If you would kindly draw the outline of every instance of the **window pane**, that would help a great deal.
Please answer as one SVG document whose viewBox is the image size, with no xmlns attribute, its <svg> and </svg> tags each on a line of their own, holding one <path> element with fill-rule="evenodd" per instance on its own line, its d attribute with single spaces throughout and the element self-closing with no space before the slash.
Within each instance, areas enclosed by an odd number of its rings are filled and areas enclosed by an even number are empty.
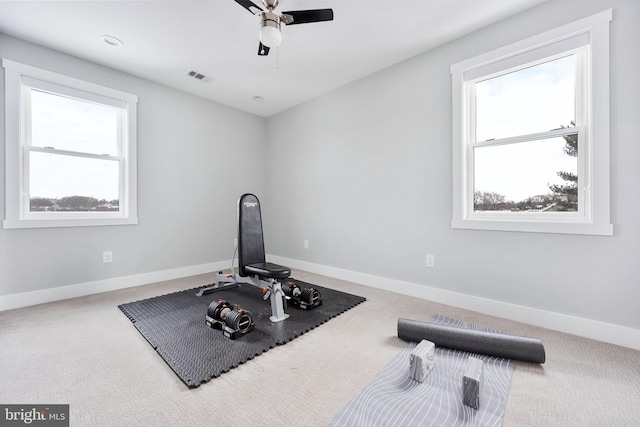
<svg viewBox="0 0 640 427">
<path fill-rule="evenodd" d="M 542 132 L 569 126 L 575 121 L 575 54 L 565 57 L 516 71 L 476 83 L 476 141 L 481 141 Z"/>
<path fill-rule="evenodd" d="M 566 136 L 512 144 L 478 147 L 474 148 L 474 211 L 494 210 L 540 212 L 578 211 L 577 190 L 577 133 Z"/>
<path fill-rule="evenodd" d="M 118 155 L 118 108 L 89 102 L 31 89 L 31 145 L 41 147 L 52 147 L 57 149 L 98 154 Z"/>
<path fill-rule="evenodd" d="M 30 152 L 29 174 L 30 188 L 29 188 L 31 211 L 85 211 L 89 210 L 104 211 L 119 211 L 118 185 L 119 173 L 119 162 L 115 161 L 35 152 Z"/>
</svg>

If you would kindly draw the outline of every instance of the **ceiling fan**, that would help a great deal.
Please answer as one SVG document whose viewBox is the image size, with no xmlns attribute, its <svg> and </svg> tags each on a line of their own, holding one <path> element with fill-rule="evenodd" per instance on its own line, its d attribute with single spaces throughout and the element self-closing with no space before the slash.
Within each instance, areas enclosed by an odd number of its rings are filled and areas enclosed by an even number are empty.
<svg viewBox="0 0 640 427">
<path fill-rule="evenodd" d="M 260 17 L 261 21 L 260 26 L 260 39 L 258 55 L 263 56 L 268 55 L 270 48 L 279 46 L 281 42 L 281 24 L 291 25 L 327 21 L 333 20 L 333 13 L 332 9 L 320 9 L 293 11 L 284 12 L 280 14 L 275 13 L 274 10 L 278 5 L 278 0 L 262 0 L 263 5 L 268 10 L 264 10 L 249 0 L 234 0 L 240 5 L 253 14 Z"/>
</svg>

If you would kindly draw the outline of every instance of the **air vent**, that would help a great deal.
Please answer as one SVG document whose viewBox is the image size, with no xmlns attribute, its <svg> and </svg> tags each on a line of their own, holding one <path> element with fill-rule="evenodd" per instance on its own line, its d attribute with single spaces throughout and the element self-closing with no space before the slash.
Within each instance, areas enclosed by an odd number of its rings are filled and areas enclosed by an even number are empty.
<svg viewBox="0 0 640 427">
<path fill-rule="evenodd" d="M 208 82 L 212 80 L 211 78 L 205 75 L 194 70 L 191 70 L 186 73 L 188 76 L 200 81 L 204 82 Z"/>
</svg>

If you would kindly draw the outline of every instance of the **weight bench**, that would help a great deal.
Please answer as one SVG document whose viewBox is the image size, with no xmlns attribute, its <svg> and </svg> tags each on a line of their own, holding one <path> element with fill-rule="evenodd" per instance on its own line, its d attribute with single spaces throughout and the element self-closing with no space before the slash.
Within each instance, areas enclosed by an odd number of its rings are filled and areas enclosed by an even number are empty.
<svg viewBox="0 0 640 427">
<path fill-rule="evenodd" d="M 290 316 L 284 312 L 286 298 L 282 288 L 282 280 L 290 277 L 291 272 L 290 268 L 272 263 L 266 261 L 260 205 L 258 198 L 252 194 L 243 194 L 238 201 L 238 273 L 225 274 L 221 272 L 217 273 L 215 284 L 200 290 L 197 295 L 201 296 L 221 290 L 236 287 L 242 284 L 249 284 L 263 289 L 265 299 L 270 298 L 272 314 L 269 319 L 273 322 L 281 322 Z"/>
</svg>

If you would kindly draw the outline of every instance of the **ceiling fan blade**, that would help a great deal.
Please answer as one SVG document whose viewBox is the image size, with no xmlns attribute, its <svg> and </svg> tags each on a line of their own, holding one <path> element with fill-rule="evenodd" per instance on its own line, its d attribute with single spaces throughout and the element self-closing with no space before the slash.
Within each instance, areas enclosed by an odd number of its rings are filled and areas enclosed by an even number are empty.
<svg viewBox="0 0 640 427">
<path fill-rule="evenodd" d="M 233 0 L 237 3 L 252 13 L 252 14 L 257 15 L 263 12 L 263 10 L 258 6 L 251 1 L 249 0 Z"/>
<path fill-rule="evenodd" d="M 294 19 L 290 22 L 283 21 L 288 25 L 291 25 L 309 23 L 325 21 L 329 21 L 333 20 L 334 14 L 332 9 L 317 9 L 313 10 L 309 10 L 293 11 L 283 12 L 283 15 L 289 15 Z"/>
<path fill-rule="evenodd" d="M 258 54 L 260 56 L 267 56 L 269 52 L 270 48 L 269 47 L 264 45 L 260 42 L 259 41 L 259 45 Z"/>
</svg>

